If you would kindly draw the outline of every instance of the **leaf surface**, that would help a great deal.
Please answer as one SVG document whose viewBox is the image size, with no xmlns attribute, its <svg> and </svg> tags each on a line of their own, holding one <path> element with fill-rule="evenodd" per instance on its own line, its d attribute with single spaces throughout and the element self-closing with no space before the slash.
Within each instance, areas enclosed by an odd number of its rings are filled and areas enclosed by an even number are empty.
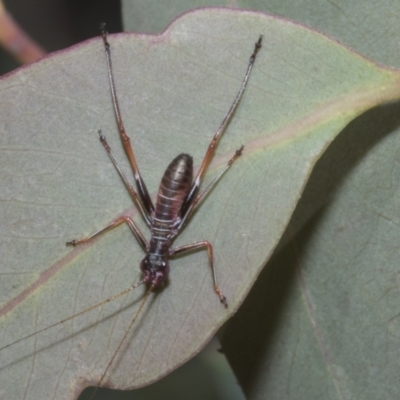
<svg viewBox="0 0 400 400">
<path fill-rule="evenodd" d="M 281 244 L 281 250 L 265 268 L 264 273 L 241 310 L 226 328 L 222 340 L 224 350 L 248 399 L 361 399 L 392 398 L 397 397 L 399 361 L 397 349 L 400 336 L 398 296 L 398 239 L 400 235 L 397 225 L 399 183 L 395 176 L 398 162 L 400 111 L 398 103 L 375 109 L 361 116 L 344 130 L 316 165 Z M 318 29 L 364 55 L 387 65 L 399 66 L 398 2 L 390 0 L 377 7 L 374 1 L 365 1 L 361 9 L 357 3 L 343 1 L 324 3 L 309 2 L 295 3 L 273 1 L 247 3 L 246 7 L 282 15 Z"/>
<path fill-rule="evenodd" d="M 154 196 L 163 170 L 172 158 L 182 152 L 191 153 L 198 166 L 210 141 L 237 92 L 258 34 L 264 34 L 264 46 L 258 57 L 244 98 L 219 146 L 205 183 L 209 182 L 242 143 L 246 145 L 244 153 L 199 209 L 175 244 L 179 245 L 199 240 L 209 240 L 214 245 L 215 265 L 220 285 L 229 301 L 229 310 L 224 309 L 213 292 L 211 276 L 204 251 L 173 260 L 169 284 L 163 290 L 151 297 L 107 376 L 105 384 L 121 388 L 139 387 L 160 378 L 197 353 L 219 327 L 236 311 L 280 239 L 316 162 L 338 133 L 355 117 L 371 107 L 397 98 L 399 94 L 399 73 L 375 65 L 319 34 L 290 22 L 255 13 L 223 10 L 204 10 L 184 15 L 159 36 L 123 34 L 110 37 L 116 83 L 125 126 L 131 138 L 141 171 L 151 192 Z M 46 58 L 2 79 L 0 88 L 3 101 L 0 109 L 1 189 L 1 324 L 3 345 L 80 311 L 122 290 L 140 279 L 139 264 L 143 254 L 126 226 L 115 229 L 88 245 L 71 250 L 63 246 L 65 241 L 93 233 L 123 213 L 131 215 L 143 226 L 122 184 L 97 139 L 97 130 L 102 129 L 124 171 L 129 169 L 120 147 L 109 92 L 104 52 L 99 38 Z M 73 398 L 89 383 L 97 383 L 130 322 L 145 288 L 138 288 L 134 293 L 1 351 L 1 398 Z M 11 376 L 18 377 L 19 387 L 12 385 Z"/>
</svg>

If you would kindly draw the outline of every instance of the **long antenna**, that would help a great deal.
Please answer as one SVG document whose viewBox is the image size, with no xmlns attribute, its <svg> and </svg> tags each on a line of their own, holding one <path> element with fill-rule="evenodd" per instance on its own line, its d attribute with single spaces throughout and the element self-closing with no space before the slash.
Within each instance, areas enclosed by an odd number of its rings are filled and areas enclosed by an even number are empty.
<svg viewBox="0 0 400 400">
<path fill-rule="evenodd" d="M 117 294 L 102 301 L 76 314 L 75 314 L 48 326 L 32 333 L 19 339 L 4 346 L 0 348 L 0 352 L 1 351 L 15 344 L 45 331 L 58 325 L 66 322 L 83 314 L 114 300 L 129 292 L 140 285 L 146 282 L 143 278 L 141 281 Z"/>
<path fill-rule="evenodd" d="M 134 323 L 140 314 L 148 298 L 155 286 L 156 285 L 152 284 L 146 293 L 137 311 L 132 319 L 121 340 L 117 348 L 114 352 L 106 368 L 96 386 L 89 400 L 93 400 L 108 371 L 114 361 L 129 333 Z"/>
</svg>

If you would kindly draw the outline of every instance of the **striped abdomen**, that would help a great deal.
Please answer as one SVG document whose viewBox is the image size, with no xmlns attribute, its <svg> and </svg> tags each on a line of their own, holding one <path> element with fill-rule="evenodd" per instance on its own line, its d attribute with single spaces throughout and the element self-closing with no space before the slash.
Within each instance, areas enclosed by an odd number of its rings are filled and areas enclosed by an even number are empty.
<svg viewBox="0 0 400 400">
<path fill-rule="evenodd" d="M 164 229 L 171 227 L 179 215 L 183 203 L 187 196 L 191 186 L 193 177 L 193 160 L 191 156 L 187 154 L 179 154 L 168 166 L 162 178 L 157 196 L 153 224 L 153 234 L 157 234 L 157 236 L 166 236 Z"/>
</svg>

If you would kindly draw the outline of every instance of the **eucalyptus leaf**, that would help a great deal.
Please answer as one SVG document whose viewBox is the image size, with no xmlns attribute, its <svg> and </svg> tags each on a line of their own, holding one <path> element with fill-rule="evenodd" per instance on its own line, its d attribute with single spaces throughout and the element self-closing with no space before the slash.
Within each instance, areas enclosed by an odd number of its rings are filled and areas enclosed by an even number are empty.
<svg viewBox="0 0 400 400">
<path fill-rule="evenodd" d="M 197 353 L 217 330 L 238 308 L 282 236 L 315 164 L 332 141 L 349 122 L 369 108 L 399 98 L 399 72 L 377 66 L 320 34 L 290 22 L 258 13 L 223 10 L 203 10 L 184 15 L 159 36 L 123 34 L 110 37 L 116 83 L 125 126 L 131 138 L 141 171 L 151 192 L 155 195 L 163 171 L 173 157 L 182 152 L 191 153 L 198 166 L 210 141 L 237 92 L 255 42 L 262 33 L 265 39 L 243 99 L 219 146 L 205 183 L 214 177 L 241 144 L 245 144 L 244 153 L 200 208 L 177 241 L 176 246 L 205 238 L 213 243 L 216 269 L 220 285 L 228 299 L 229 309 L 223 309 L 214 293 L 206 255 L 202 252 L 173 260 L 169 284 L 150 299 L 109 371 L 104 384 L 121 388 L 139 387 L 159 379 Z M 122 214 L 131 215 L 143 227 L 137 212 L 97 138 L 99 128 L 104 133 L 124 171 L 129 169 L 120 146 L 110 98 L 104 52 L 101 40 L 95 39 L 54 55 L 5 77 L 0 82 L 2 104 L 0 109 L 1 195 L 1 346 L 65 318 L 115 294 L 141 278 L 138 266 L 143 253 L 126 226 L 115 229 L 88 245 L 71 250 L 65 247 L 65 241 L 92 233 Z M 0 353 L 1 398 L 43 398 L 72 399 L 88 384 L 96 384 L 107 366 L 133 316 L 146 288 L 138 288 L 135 292 L 8 348 Z"/>
<path fill-rule="evenodd" d="M 228 7 L 234 9 L 250 10 L 273 14 L 279 17 L 288 18 L 313 28 L 339 41 L 367 57 L 385 64 L 399 66 L 399 39 L 400 33 L 398 28 L 400 8 L 400 3 L 396 0 L 386 0 L 379 2 L 379 8 L 374 0 L 364 0 L 361 7 L 358 1 L 338 0 L 330 2 L 310 0 L 294 1 L 270 0 L 238 0 L 234 1 L 226 0 L 176 0 L 168 4 L 155 0 L 122 0 L 123 22 L 125 31 L 153 33 L 162 32 L 176 18 L 181 14 L 200 7 Z"/>
<path fill-rule="evenodd" d="M 358 399 L 395 398 L 398 390 L 399 349 L 400 328 L 398 295 L 399 223 L 398 205 L 399 183 L 399 141 L 394 129 L 400 125 L 400 106 L 396 103 L 367 112 L 347 126 L 317 163 L 280 245 L 258 279 L 250 294 L 234 318 L 229 321 L 222 334 L 223 347 L 248 399 Z M 374 122 L 382 117 L 385 122 L 378 128 Z"/>
</svg>

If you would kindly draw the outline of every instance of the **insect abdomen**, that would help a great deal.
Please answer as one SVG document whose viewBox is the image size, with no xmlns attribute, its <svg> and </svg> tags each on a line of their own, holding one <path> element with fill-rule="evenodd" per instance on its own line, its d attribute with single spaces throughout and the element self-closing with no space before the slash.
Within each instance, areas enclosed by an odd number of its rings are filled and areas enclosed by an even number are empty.
<svg viewBox="0 0 400 400">
<path fill-rule="evenodd" d="M 155 208 L 155 226 L 158 223 L 165 224 L 171 226 L 177 217 L 184 201 L 187 196 L 191 186 L 193 177 L 193 160 L 191 156 L 187 154 L 180 154 L 169 164 L 162 178 L 157 197 Z"/>
</svg>

